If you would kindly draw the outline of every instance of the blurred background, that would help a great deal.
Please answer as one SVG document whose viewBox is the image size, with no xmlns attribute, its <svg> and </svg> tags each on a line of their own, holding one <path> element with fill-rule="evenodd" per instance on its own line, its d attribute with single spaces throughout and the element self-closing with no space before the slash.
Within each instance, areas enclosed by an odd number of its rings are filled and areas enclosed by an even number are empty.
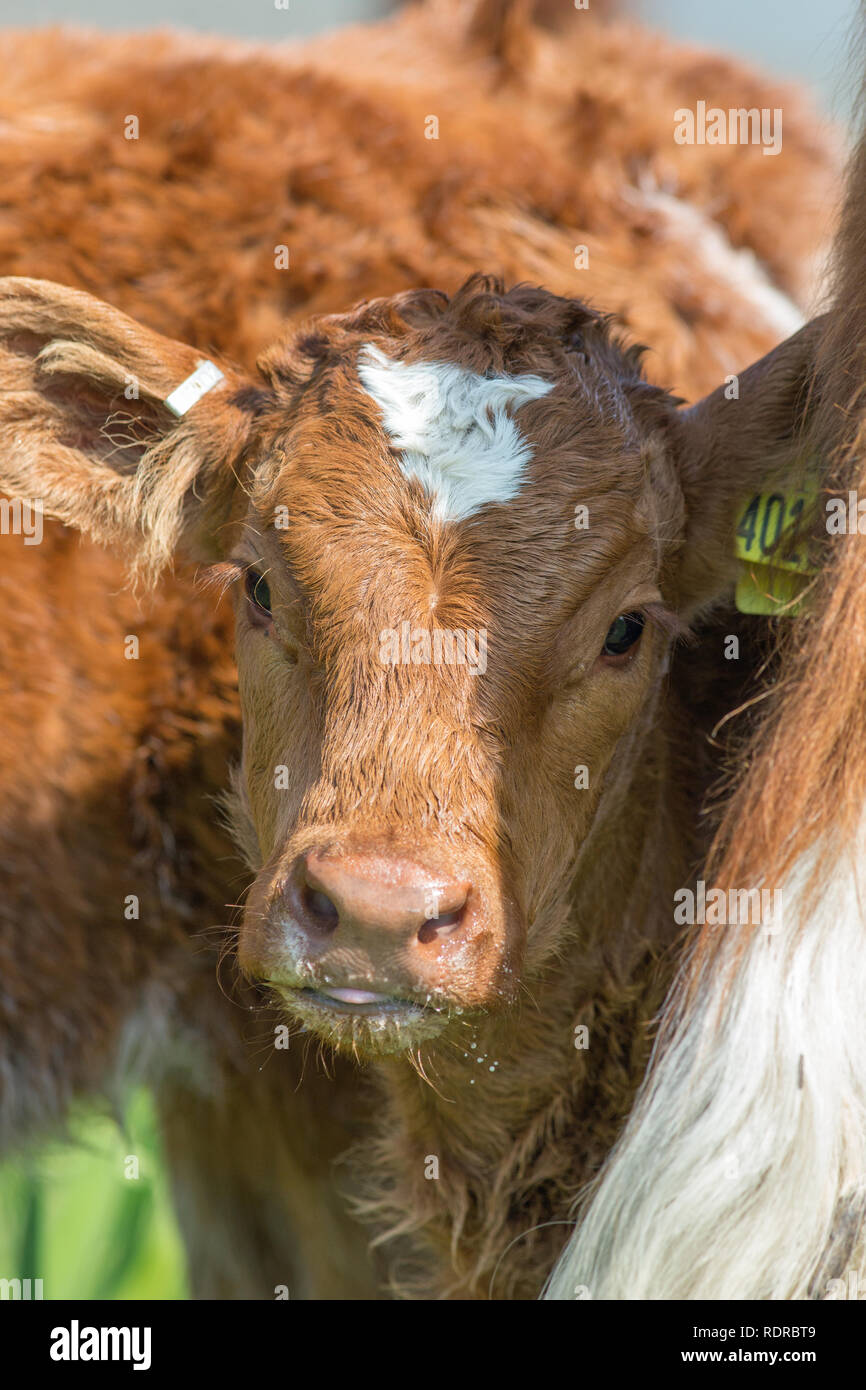
<svg viewBox="0 0 866 1390">
<path fill-rule="evenodd" d="M 846 33 L 857 8 L 857 0 L 725 0 L 721 3 L 697 0 L 617 0 L 616 10 L 675 36 L 722 48 L 746 58 L 779 76 L 800 80 L 813 87 L 823 108 L 843 120 L 850 111 L 851 95 L 845 89 L 843 69 Z M 260 40 L 296 39 L 347 24 L 381 17 L 394 7 L 394 0 L 142 0 L 37 0 L 0 0 L 0 25 L 80 24 L 116 30 L 171 26 Z M 546 0 L 547 10 L 574 8 L 573 0 Z"/>
<path fill-rule="evenodd" d="M 174 1220 L 149 1097 L 138 1091 L 129 1098 L 123 1116 L 85 1109 L 74 1115 L 67 1133 L 36 1153 L 0 1167 L 0 1278 L 41 1279 L 44 1298 L 170 1299 L 187 1297 L 182 1251 Z M 679 38 L 732 52 L 776 75 L 810 86 L 824 112 L 842 122 L 849 120 L 854 102 L 845 62 L 850 27 L 855 21 L 858 0 L 725 0 L 724 4 L 684 0 L 619 0 L 618 11 Z M 73 23 L 117 31 L 169 26 L 269 42 L 293 41 L 350 23 L 381 17 L 394 7 L 389 0 L 143 0 L 0 0 L 0 28 Z M 573 0 L 559 0 L 565 10 L 573 10 Z M 546 0 L 549 12 L 557 0 Z"/>
<path fill-rule="evenodd" d="M 149 1094 L 140 1089 L 127 1098 L 124 1115 L 115 1116 L 96 1109 L 83 1109 L 71 1117 L 68 1132 L 34 1153 L 0 1166 L 0 1278 L 40 1280 L 43 1299 L 182 1299 L 188 1296 L 182 1247 L 175 1222 Z"/>
</svg>

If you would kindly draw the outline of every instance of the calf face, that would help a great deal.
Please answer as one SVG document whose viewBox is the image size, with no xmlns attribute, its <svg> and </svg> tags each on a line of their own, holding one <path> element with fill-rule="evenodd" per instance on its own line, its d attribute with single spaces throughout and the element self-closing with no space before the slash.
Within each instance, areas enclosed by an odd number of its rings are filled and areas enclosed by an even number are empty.
<svg viewBox="0 0 866 1390">
<path fill-rule="evenodd" d="M 624 784 L 641 732 L 653 718 L 671 641 L 690 613 L 727 584 L 733 511 L 742 492 L 786 453 L 812 343 L 800 335 L 742 381 L 755 383 L 730 419 L 714 396 L 689 413 L 642 379 L 637 355 L 620 347 L 605 321 L 576 301 L 476 280 L 455 297 L 420 291 L 319 322 L 268 352 L 255 386 L 224 366 L 225 380 L 176 421 L 162 404 L 196 365 L 193 351 L 157 338 L 85 296 L 28 281 L 5 284 L 4 487 L 113 542 L 126 542 L 155 564 L 173 542 L 202 558 L 219 557 L 213 574 L 234 588 L 245 749 L 231 812 L 256 870 L 239 933 L 240 968 L 275 994 L 292 1016 L 338 1047 L 370 1053 L 402 1050 L 443 1033 L 453 1018 L 509 1007 L 524 981 L 561 949 L 569 928 L 568 893 L 604 796 Z M 117 429 L 119 383 L 132 372 L 139 395 L 121 400 L 125 428 Z"/>
<path fill-rule="evenodd" d="M 581 307 L 533 290 L 502 295 L 475 285 L 452 303 L 428 294 L 363 310 L 271 353 L 265 366 L 273 399 L 259 404 L 245 510 L 229 560 L 238 572 L 238 660 L 244 720 L 243 801 L 264 860 L 247 902 L 238 949 L 242 969 L 275 989 L 294 1014 L 332 1040 L 370 1048 L 401 1048 L 441 1032 L 451 1016 L 512 1003 L 529 960 L 535 968 L 556 945 L 576 854 L 587 837 L 614 751 L 647 702 L 675 623 L 662 598 L 670 540 L 682 534 L 683 503 L 670 463 L 635 418 L 653 399 L 597 318 Z"/>
</svg>

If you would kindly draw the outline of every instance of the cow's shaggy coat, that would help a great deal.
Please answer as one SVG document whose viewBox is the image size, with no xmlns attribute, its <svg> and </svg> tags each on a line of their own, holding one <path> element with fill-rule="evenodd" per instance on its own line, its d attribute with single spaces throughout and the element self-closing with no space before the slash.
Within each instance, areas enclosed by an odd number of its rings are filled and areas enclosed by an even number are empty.
<svg viewBox="0 0 866 1390">
<path fill-rule="evenodd" d="M 812 581 L 808 604 L 789 634 L 782 681 L 765 692 L 762 720 L 746 753 L 747 771 L 725 814 L 711 858 L 712 880 L 722 887 L 772 886 L 784 905 L 774 929 L 701 927 L 665 1012 L 657 1054 L 624 1134 L 584 1207 L 580 1226 L 558 1264 L 548 1290 L 553 1298 L 865 1299 L 866 1295 L 866 931 L 864 927 L 863 700 L 866 641 L 862 611 L 866 570 L 860 506 L 864 496 L 864 383 L 866 136 L 862 136 L 851 162 L 845 208 L 835 254 L 835 294 L 811 385 L 816 405 L 803 447 L 820 461 L 826 481 L 817 505 L 819 575 Z M 836 496 L 855 509 L 844 534 L 835 535 L 827 523 Z"/>
</svg>

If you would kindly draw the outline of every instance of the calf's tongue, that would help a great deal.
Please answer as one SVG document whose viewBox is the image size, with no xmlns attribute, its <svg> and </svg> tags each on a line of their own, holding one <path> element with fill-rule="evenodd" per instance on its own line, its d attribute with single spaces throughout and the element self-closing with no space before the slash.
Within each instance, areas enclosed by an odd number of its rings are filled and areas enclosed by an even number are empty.
<svg viewBox="0 0 866 1390">
<path fill-rule="evenodd" d="M 351 988 L 328 988 L 320 988 L 320 993 L 341 1002 L 349 1004 L 370 1004 L 391 1002 L 391 998 L 387 995 Z"/>
</svg>

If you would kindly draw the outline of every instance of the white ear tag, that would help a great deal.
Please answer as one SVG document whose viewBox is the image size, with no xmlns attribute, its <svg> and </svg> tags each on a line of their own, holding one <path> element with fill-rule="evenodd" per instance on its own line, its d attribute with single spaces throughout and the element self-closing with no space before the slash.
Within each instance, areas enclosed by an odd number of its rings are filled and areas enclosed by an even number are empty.
<svg viewBox="0 0 866 1390">
<path fill-rule="evenodd" d="M 170 411 L 178 417 L 182 416 L 210 390 L 224 379 L 224 375 L 216 365 L 208 360 L 203 360 L 197 366 L 194 372 L 181 383 L 165 400 L 165 404 Z"/>
</svg>

